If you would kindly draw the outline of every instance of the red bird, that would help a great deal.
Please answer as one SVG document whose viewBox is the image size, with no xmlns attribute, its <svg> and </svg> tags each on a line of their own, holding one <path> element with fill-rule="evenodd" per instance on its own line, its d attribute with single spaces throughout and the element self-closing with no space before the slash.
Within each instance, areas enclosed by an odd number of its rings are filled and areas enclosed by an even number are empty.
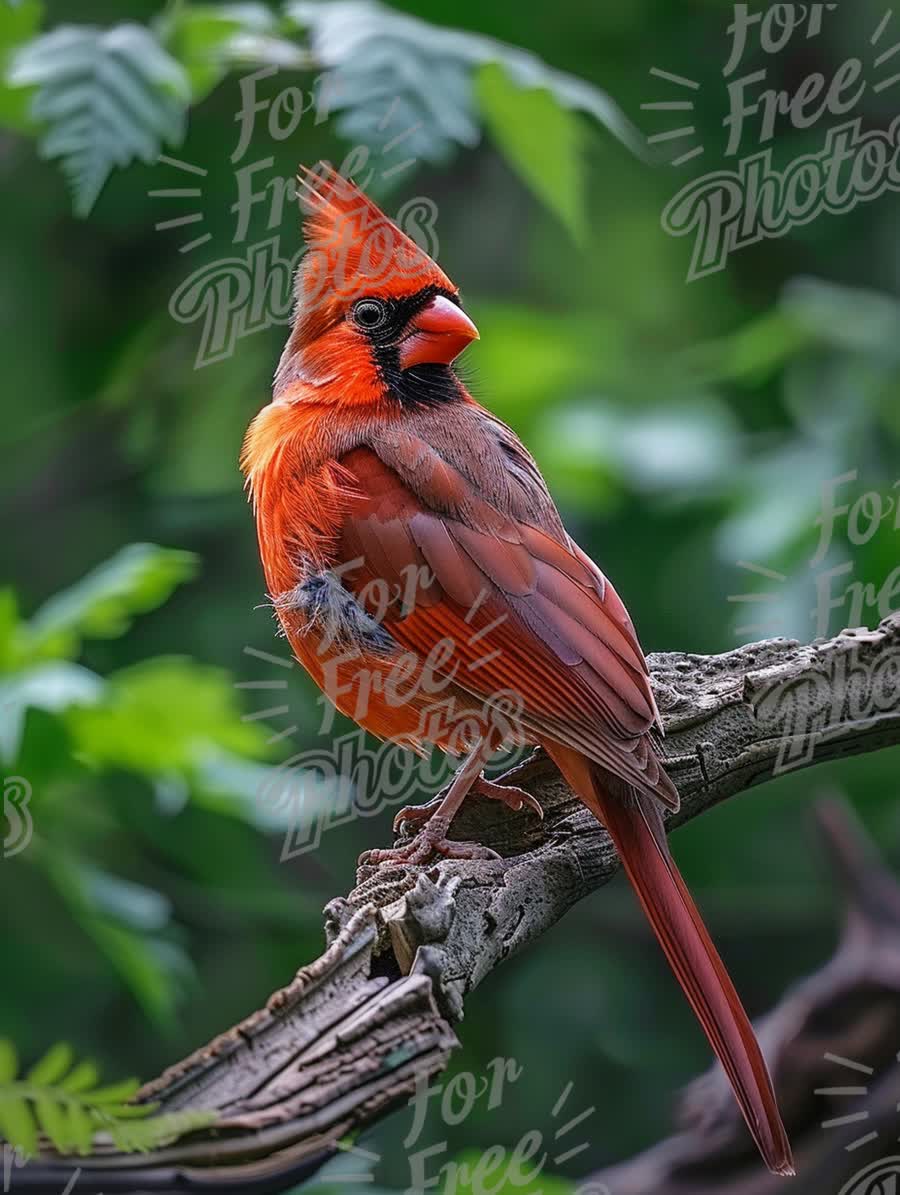
<svg viewBox="0 0 900 1195">
<path fill-rule="evenodd" d="M 337 707 L 375 735 L 421 751 L 430 744 L 465 758 L 441 802 L 399 815 L 425 824 L 406 847 L 368 853 L 371 861 L 421 863 L 436 852 L 456 858 L 492 854 L 483 847 L 446 838 L 453 815 L 473 788 L 516 808 L 537 803 L 520 789 L 487 783 L 481 769 L 501 741 L 540 744 L 590 811 L 609 831 L 648 919 L 730 1082 L 747 1124 L 770 1171 L 793 1174 L 791 1154 L 765 1062 L 741 1003 L 669 852 L 661 811 L 678 808 L 678 794 L 656 754 L 661 727 L 643 654 L 630 618 L 610 582 L 567 534 L 537 465 L 512 431 L 471 398 L 451 364 L 478 332 L 461 306 L 458 290 L 435 262 L 354 186 L 326 165 L 300 175 L 307 248 L 296 277 L 297 315 L 276 374 L 273 401 L 252 421 L 241 460 L 255 507 L 260 551 L 269 593 L 294 653 Z"/>
</svg>

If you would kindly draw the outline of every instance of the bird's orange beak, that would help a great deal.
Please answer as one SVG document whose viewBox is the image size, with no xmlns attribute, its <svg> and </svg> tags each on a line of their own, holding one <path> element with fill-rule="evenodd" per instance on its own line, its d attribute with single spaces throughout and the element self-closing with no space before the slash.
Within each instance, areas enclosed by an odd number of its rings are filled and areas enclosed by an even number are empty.
<svg viewBox="0 0 900 1195">
<path fill-rule="evenodd" d="M 479 339 L 478 329 L 461 308 L 442 295 L 437 295 L 411 321 L 409 333 L 399 345 L 399 358 L 402 369 L 425 363 L 450 364 L 472 340 Z"/>
</svg>

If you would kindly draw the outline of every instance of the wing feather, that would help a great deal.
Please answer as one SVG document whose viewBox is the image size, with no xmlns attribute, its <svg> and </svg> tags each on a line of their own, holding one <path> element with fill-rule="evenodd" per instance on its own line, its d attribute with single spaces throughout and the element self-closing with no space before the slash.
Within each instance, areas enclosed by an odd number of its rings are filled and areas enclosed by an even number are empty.
<svg viewBox="0 0 900 1195">
<path fill-rule="evenodd" d="M 343 561 L 363 562 L 345 573 L 345 584 L 365 602 L 366 583 L 381 578 L 395 594 L 406 590 L 407 604 L 392 603 L 382 617 L 385 628 L 401 645 L 424 656 L 441 640 L 452 643 L 452 654 L 444 667 L 457 686 L 486 703 L 512 692 L 521 703 L 521 724 L 533 739 L 549 738 L 581 751 L 630 784 L 673 805 L 678 796 L 657 760 L 651 736 L 658 719 L 645 661 L 626 610 L 598 568 L 573 544 L 486 504 L 460 473 L 419 441 L 388 463 L 372 448 L 357 448 L 341 461 L 353 475 L 356 496 L 348 505 L 339 552 Z"/>
</svg>

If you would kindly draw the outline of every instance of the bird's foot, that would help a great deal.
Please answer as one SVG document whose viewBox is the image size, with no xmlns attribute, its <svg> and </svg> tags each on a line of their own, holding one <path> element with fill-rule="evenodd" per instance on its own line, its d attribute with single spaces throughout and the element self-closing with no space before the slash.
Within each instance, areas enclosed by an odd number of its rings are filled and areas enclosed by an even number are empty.
<svg viewBox="0 0 900 1195">
<path fill-rule="evenodd" d="M 514 811 L 519 811 L 525 807 L 529 808 L 539 818 L 543 821 L 544 814 L 540 803 L 524 789 L 511 785 L 506 785 L 489 781 L 483 775 L 474 781 L 470 791 L 491 800 L 498 800 Z M 405 823 L 427 823 L 441 804 L 443 798 L 439 795 L 423 805 L 403 807 L 394 817 L 393 829 L 396 834 Z"/>
<path fill-rule="evenodd" d="M 519 811 L 526 807 L 530 809 L 541 821 L 544 817 L 543 808 L 535 797 L 524 789 L 513 785 L 508 785 L 487 780 L 483 775 L 474 782 L 471 791 L 488 799 L 499 800 L 505 804 L 513 811 Z"/>
<path fill-rule="evenodd" d="M 393 832 L 397 834 L 404 824 L 425 824 L 436 812 L 443 800 L 443 796 L 439 795 L 421 805 L 405 806 L 398 811 L 393 820 Z"/>
<path fill-rule="evenodd" d="M 383 863 L 391 865 L 417 865 L 427 862 L 434 853 L 450 859 L 498 859 L 502 857 L 494 851 L 478 843 L 452 840 L 446 837 L 450 824 L 450 818 L 434 813 L 410 842 L 398 847 L 382 849 L 372 849 L 362 853 L 359 859 L 359 865 L 378 865 Z M 413 807 L 417 812 L 428 807 Z"/>
</svg>

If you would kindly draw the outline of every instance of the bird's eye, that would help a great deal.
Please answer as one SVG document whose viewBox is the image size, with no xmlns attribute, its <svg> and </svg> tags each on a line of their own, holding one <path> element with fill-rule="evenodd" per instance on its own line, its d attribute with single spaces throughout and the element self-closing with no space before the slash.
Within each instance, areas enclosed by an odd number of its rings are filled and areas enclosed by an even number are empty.
<svg viewBox="0 0 900 1195">
<path fill-rule="evenodd" d="M 358 301 L 353 307 L 352 313 L 355 323 L 361 328 L 367 331 L 378 329 L 385 323 L 388 317 L 387 305 L 383 301 L 375 299 L 366 299 Z"/>
</svg>

